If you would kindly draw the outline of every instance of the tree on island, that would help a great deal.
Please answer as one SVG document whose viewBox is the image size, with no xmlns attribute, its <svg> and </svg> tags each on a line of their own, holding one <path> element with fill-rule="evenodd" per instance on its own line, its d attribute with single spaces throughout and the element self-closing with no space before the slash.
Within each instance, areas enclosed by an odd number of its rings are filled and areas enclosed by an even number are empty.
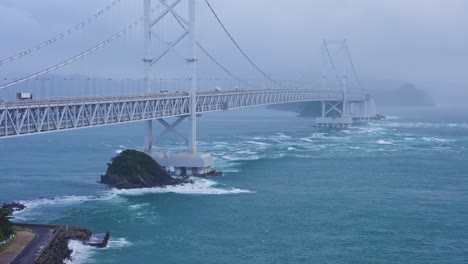
<svg viewBox="0 0 468 264">
<path fill-rule="evenodd" d="M 9 238 L 13 233 L 14 232 L 13 227 L 13 225 L 10 220 L 12 217 L 13 209 L 5 203 L 0 209 L 0 242 L 5 240 Z"/>
<path fill-rule="evenodd" d="M 134 150 L 126 150 L 111 159 L 111 163 L 108 163 L 106 174 L 101 176 L 101 183 L 107 184 L 113 187 L 120 189 L 145 188 L 148 187 L 164 187 L 164 186 L 181 184 L 191 182 L 189 179 L 180 179 L 172 178 L 169 173 L 150 156 L 148 154 Z"/>
</svg>

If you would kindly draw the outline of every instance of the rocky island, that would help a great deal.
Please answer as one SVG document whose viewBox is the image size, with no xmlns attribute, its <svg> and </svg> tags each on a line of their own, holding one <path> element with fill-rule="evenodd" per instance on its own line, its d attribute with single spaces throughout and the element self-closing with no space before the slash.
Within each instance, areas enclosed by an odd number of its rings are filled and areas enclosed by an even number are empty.
<svg viewBox="0 0 468 264">
<path fill-rule="evenodd" d="M 186 178 L 174 178 L 148 154 L 134 150 L 125 150 L 112 159 L 111 163 L 107 163 L 108 167 L 105 175 L 102 175 L 100 183 L 106 184 L 119 189 L 131 189 L 138 188 L 161 187 L 187 183 L 191 183 L 192 181 Z"/>
</svg>

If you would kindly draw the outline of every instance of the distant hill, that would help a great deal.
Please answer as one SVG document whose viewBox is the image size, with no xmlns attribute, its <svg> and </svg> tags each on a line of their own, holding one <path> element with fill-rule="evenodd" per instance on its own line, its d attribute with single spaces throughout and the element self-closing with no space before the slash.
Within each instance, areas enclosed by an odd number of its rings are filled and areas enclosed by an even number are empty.
<svg viewBox="0 0 468 264">
<path fill-rule="evenodd" d="M 411 84 L 406 84 L 396 89 L 374 89 L 370 90 L 371 96 L 375 99 L 378 106 L 435 106 L 435 103 L 432 97 L 426 92 L 422 90 L 417 88 Z"/>
</svg>

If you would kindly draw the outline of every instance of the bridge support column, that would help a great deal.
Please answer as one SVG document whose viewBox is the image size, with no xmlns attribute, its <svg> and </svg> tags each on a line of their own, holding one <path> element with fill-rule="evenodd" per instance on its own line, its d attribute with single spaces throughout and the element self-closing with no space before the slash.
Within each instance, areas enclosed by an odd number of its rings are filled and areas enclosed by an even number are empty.
<svg viewBox="0 0 468 264">
<path fill-rule="evenodd" d="M 149 94 L 151 93 L 151 79 L 152 57 L 152 51 L 151 24 L 150 26 L 151 21 L 151 17 L 149 14 L 144 21 L 144 57 L 143 61 L 145 66 L 144 67 L 144 82 L 146 93 Z M 152 120 L 146 120 L 145 123 L 146 133 L 145 137 L 144 150 L 147 153 L 152 153 L 152 133 L 153 127 Z M 152 0 L 144 0 L 143 7 L 145 16 L 151 11 Z"/>
<path fill-rule="evenodd" d="M 324 101 L 321 102 L 322 108 L 322 112 L 321 117 L 324 118 L 326 114 L 325 110 L 326 112 L 326 102 Z"/>
<path fill-rule="evenodd" d="M 197 103 L 196 101 L 197 79 L 197 51 L 196 40 L 195 9 L 195 0 L 189 0 L 189 35 L 191 50 L 191 54 L 192 58 L 187 61 L 191 64 L 191 79 L 190 102 L 190 123 L 189 134 L 190 132 L 189 141 L 189 152 L 193 154 L 197 154 L 196 131 L 197 127 L 196 126 L 196 111 L 197 111 L 196 107 Z"/>
<path fill-rule="evenodd" d="M 189 121 L 189 133 L 188 140 L 184 138 L 173 129 L 183 118 L 177 120 L 174 124 L 170 125 L 163 120 L 160 120 L 166 128 L 162 135 L 170 131 L 186 140 L 188 144 L 188 148 L 187 152 L 179 153 L 163 153 L 165 152 L 156 153 L 153 157 L 160 165 L 171 171 L 178 176 L 184 176 L 201 175 L 209 173 L 213 164 L 213 159 L 210 153 L 199 153 L 197 149 L 197 48 L 196 41 L 195 6 L 195 0 L 189 0 L 189 17 L 188 21 L 189 29 L 189 38 L 191 53 L 191 57 L 187 61 L 190 65 L 190 99 L 189 106 L 190 110 Z"/>
</svg>

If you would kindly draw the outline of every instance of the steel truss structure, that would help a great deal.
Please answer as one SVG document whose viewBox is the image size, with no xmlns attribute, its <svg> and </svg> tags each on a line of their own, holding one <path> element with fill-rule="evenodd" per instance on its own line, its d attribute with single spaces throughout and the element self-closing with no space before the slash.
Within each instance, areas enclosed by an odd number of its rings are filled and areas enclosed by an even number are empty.
<svg viewBox="0 0 468 264">
<path fill-rule="evenodd" d="M 100 126 L 147 120 L 186 116 L 190 116 L 190 95 L 185 93 L 174 93 L 170 94 L 154 94 L 138 96 L 106 97 L 79 98 L 44 100 L 23 100 L 7 101 L 0 104 L 0 138 L 7 138 L 19 136 Z M 265 90 L 237 90 L 217 92 L 203 92 L 197 94 L 196 113 L 202 113 L 249 107 L 294 102 L 318 101 L 337 102 L 342 102 L 345 96 L 343 92 L 331 90 L 271 89 Z M 346 98 L 347 102 L 358 103 L 365 103 L 370 99 L 369 95 L 360 93 L 347 93 Z M 163 122 L 170 132 L 178 123 L 172 126 L 167 123 Z M 359 117 L 365 117 L 366 113 L 362 113 Z"/>
</svg>

